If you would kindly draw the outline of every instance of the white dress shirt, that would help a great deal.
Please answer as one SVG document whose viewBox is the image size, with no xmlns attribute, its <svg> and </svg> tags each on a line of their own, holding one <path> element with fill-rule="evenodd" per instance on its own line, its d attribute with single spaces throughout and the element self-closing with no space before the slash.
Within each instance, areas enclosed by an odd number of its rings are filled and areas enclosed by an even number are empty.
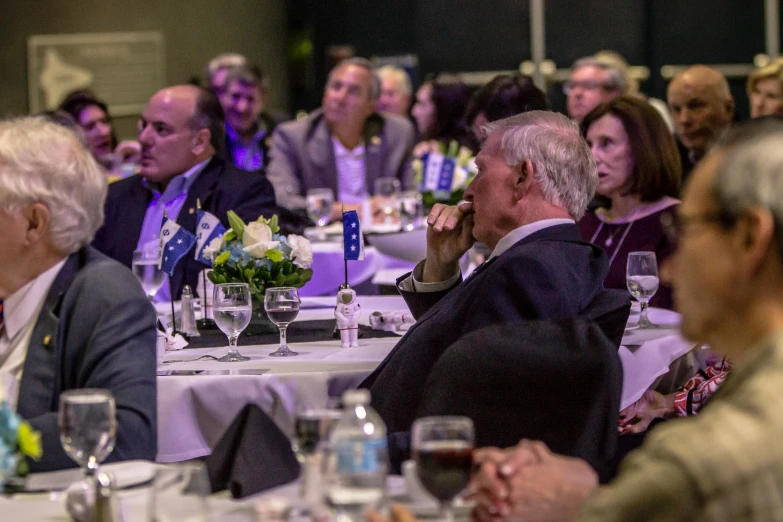
<svg viewBox="0 0 783 522">
<path fill-rule="evenodd" d="M 488 261 L 501 255 L 515 244 L 530 235 L 543 229 L 553 226 L 565 224 L 575 224 L 575 220 L 562 218 L 545 219 L 521 226 L 513 230 L 499 240 L 487 261 Z M 455 284 L 459 279 L 461 275 L 460 271 L 445 281 L 427 283 L 421 282 L 425 260 L 417 264 L 410 276 L 399 283 L 399 289 L 410 292 L 434 292 L 446 290 Z"/>
<path fill-rule="evenodd" d="M 338 180 L 338 201 L 346 203 L 360 203 L 364 201 L 368 198 L 368 192 L 366 184 L 366 175 L 365 146 L 362 144 L 349 151 L 338 139 L 333 137 L 332 141 L 334 152 Z"/>
<path fill-rule="evenodd" d="M 18 395 L 18 384 L 21 380 L 24 364 L 34 328 L 52 284 L 68 258 L 64 258 L 52 267 L 47 270 L 6 298 L 3 303 L 4 328 L 0 340 L 0 372 L 9 375 L 16 381 L 10 384 L 14 389 L 8 391 L 8 398 L 11 406 L 15 409 Z"/>
</svg>

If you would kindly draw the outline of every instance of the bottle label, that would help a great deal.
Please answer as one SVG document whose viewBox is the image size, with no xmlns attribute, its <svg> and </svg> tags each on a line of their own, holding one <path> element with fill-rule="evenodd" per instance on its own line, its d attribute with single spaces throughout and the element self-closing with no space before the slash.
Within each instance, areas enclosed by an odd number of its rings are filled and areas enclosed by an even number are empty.
<svg viewBox="0 0 783 522">
<path fill-rule="evenodd" d="M 381 471 L 385 468 L 386 460 L 386 439 L 380 439 L 361 441 L 341 441 L 336 443 L 334 448 L 337 458 L 337 469 L 339 473 L 373 473 Z"/>
</svg>

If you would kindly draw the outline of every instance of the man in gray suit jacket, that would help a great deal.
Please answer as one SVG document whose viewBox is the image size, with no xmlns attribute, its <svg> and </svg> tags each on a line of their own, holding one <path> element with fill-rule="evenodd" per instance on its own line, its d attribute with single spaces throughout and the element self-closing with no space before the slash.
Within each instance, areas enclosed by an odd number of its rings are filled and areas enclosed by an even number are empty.
<svg viewBox="0 0 783 522">
<path fill-rule="evenodd" d="M 29 463 L 31 471 L 47 471 L 77 466 L 63 451 L 59 438 L 58 413 L 61 394 L 71 389 L 98 388 L 109 390 L 115 399 L 117 424 L 115 448 L 107 460 L 155 459 L 157 440 L 155 314 L 139 284 L 128 269 L 87 246 L 103 219 L 103 204 L 106 194 L 106 182 L 102 170 L 72 131 L 39 118 L 24 118 L 0 123 L 0 243 L 0 378 L 10 403 L 42 436 L 43 457 Z"/>
<path fill-rule="evenodd" d="M 410 121 L 399 117 L 374 113 L 374 107 L 380 92 L 380 81 L 367 59 L 353 58 L 342 62 L 331 71 L 324 93 L 322 107 L 301 120 L 289 122 L 278 126 L 273 136 L 267 175 L 274 187 L 278 204 L 291 209 L 304 208 L 306 191 L 313 188 L 330 188 L 336 196 L 332 217 L 339 218 L 342 202 L 346 209 L 357 207 L 360 202 L 373 195 L 375 179 L 386 177 L 398 178 L 403 188 L 412 188 L 413 177 L 408 165 L 409 155 L 414 143 L 414 130 Z"/>
</svg>

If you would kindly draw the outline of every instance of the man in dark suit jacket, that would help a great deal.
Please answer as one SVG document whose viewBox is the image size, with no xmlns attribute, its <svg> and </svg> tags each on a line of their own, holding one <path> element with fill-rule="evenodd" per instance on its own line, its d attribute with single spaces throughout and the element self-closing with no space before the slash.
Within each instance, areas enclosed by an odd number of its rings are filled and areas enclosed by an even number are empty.
<svg viewBox="0 0 783 522">
<path fill-rule="evenodd" d="M 105 225 L 98 232 L 93 244 L 98 250 L 130 267 L 133 251 L 157 242 L 164 208 L 169 217 L 191 232 L 195 232 L 197 200 L 203 209 L 212 213 L 228 227 L 227 212 L 233 210 L 246 221 L 255 221 L 261 214 L 269 218 L 276 210 L 273 187 L 263 175 L 243 171 L 216 157 L 215 152 L 224 138 L 222 110 L 217 99 L 209 91 L 189 85 L 166 88 L 153 96 L 142 114 L 138 137 L 142 147 L 141 174 L 110 185 L 105 208 Z M 175 272 L 172 282 L 174 298 L 178 298 L 185 283 L 195 288 L 199 272 L 206 267 L 198 262 L 189 254 Z"/>
<path fill-rule="evenodd" d="M 5 391 L 19 412 L 42 436 L 42 460 L 29 462 L 31 471 L 49 471 L 78 465 L 62 449 L 58 425 L 59 402 L 62 392 L 87 388 L 107 389 L 114 397 L 117 415 L 116 444 L 108 460 L 155 459 L 157 440 L 156 357 L 155 313 L 132 272 L 87 245 L 101 222 L 106 183 L 102 170 L 72 131 L 39 118 L 28 118 L 0 123 L 0 150 L 14 154 L 3 155 L 0 173 L 0 209 L 0 221 L 0 302 L 3 306 L 0 318 L 0 373 L 19 384 Z"/>
<path fill-rule="evenodd" d="M 581 240 L 575 220 L 580 218 L 597 185 L 597 173 L 589 148 L 580 136 L 578 127 L 564 116 L 550 112 L 534 111 L 486 125 L 488 139 L 476 160 L 480 172 L 465 193 L 466 202 L 457 207 L 435 206 L 429 217 L 427 258 L 409 275 L 399 279 L 398 285 L 417 321 L 389 355 L 362 385 L 372 391 L 372 404 L 384 419 L 390 433 L 408 431 L 418 408 L 425 382 L 432 367 L 446 348 L 468 333 L 493 324 L 523 322 L 529 319 L 560 319 L 581 316 L 596 319 L 608 310 L 597 311 L 592 305 L 604 295 L 603 281 L 608 270 L 608 262 L 601 249 Z M 477 239 L 493 250 L 490 258 L 463 282 L 460 274 L 458 261 Z M 615 308 L 629 307 L 629 298 L 623 295 L 616 299 Z"/>
<path fill-rule="evenodd" d="M 376 114 L 373 109 L 380 93 L 380 81 L 367 60 L 356 58 L 341 62 L 330 74 L 323 96 L 322 108 L 312 112 L 304 119 L 279 125 L 273 136 L 267 175 L 274 186 L 279 205 L 289 208 L 304 208 L 306 191 L 312 188 L 330 188 L 336 199 L 332 218 L 339 218 L 341 210 L 340 200 L 345 198 L 346 210 L 361 199 L 373 195 L 375 180 L 382 177 L 394 177 L 399 179 L 403 188 L 413 187 L 412 171 L 408 167 L 408 159 L 414 143 L 414 130 L 411 122 L 400 117 Z M 362 167 L 357 171 L 351 168 L 339 168 L 352 161 L 338 161 L 336 150 L 343 157 L 355 155 L 364 159 L 356 162 Z"/>
</svg>

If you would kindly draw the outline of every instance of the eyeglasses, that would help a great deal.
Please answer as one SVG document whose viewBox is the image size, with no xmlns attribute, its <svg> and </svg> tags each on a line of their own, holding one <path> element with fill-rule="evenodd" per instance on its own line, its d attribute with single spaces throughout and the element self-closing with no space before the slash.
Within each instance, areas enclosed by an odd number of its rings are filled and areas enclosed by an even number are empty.
<svg viewBox="0 0 783 522">
<path fill-rule="evenodd" d="M 733 226 L 737 222 L 737 217 L 724 211 L 717 211 L 701 214 L 687 215 L 679 214 L 676 217 L 669 213 L 665 213 L 661 215 L 660 219 L 663 230 L 668 239 L 671 243 L 676 245 L 684 235 L 685 230 L 689 229 L 698 224 L 718 224 L 725 228 Z"/>
<path fill-rule="evenodd" d="M 568 95 L 574 90 L 578 88 L 587 91 L 591 91 L 601 89 L 610 89 L 611 86 L 605 84 L 600 82 L 594 81 L 569 81 L 564 84 L 563 89 L 564 94 Z"/>
</svg>

